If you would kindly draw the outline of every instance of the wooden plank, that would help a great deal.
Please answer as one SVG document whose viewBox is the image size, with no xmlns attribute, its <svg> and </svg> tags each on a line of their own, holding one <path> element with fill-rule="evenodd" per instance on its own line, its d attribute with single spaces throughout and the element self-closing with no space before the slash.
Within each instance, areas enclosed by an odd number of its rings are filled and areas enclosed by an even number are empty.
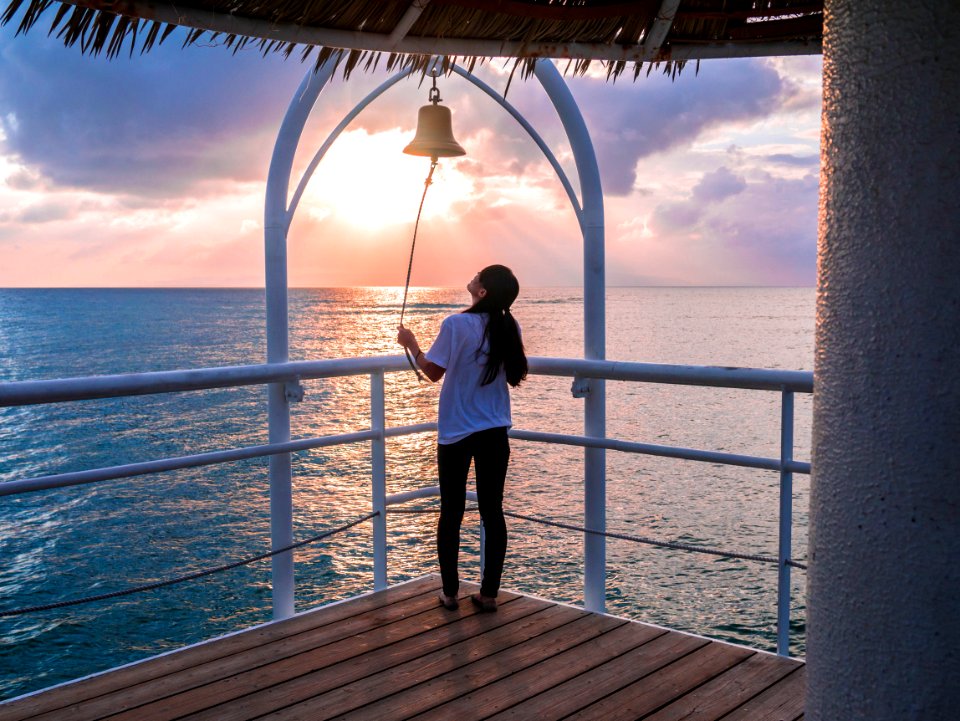
<svg viewBox="0 0 960 721">
<path fill-rule="evenodd" d="M 215 639 L 184 649 L 150 658 L 120 669 L 106 671 L 93 676 L 17 699 L 0 702 L 0 721 L 20 721 L 46 712 L 65 707 L 190 667 L 202 664 L 321 626 L 337 623 L 345 618 L 378 608 L 424 593 L 437 591 L 440 587 L 439 575 L 432 574 L 387 589 L 326 608 L 322 607 L 283 621 L 270 623 L 225 638 Z"/>
<path fill-rule="evenodd" d="M 741 662 L 756 652 L 750 650 L 719 643 L 711 642 L 662 669 L 659 673 L 645 677 L 570 716 L 569 720 L 633 721 L 653 712 L 717 675 Z"/>
<path fill-rule="evenodd" d="M 229 658 L 229 663 L 219 662 L 215 668 L 198 667 L 183 674 L 175 674 L 164 679 L 164 690 L 169 690 L 168 682 L 182 681 L 182 691 L 164 697 L 154 692 L 158 683 L 141 685 L 139 700 L 147 699 L 145 703 L 129 706 L 127 711 L 108 717 L 113 721 L 161 721 L 200 711 L 237 697 L 300 675 L 338 663 L 354 655 L 419 634 L 432 627 L 453 622 L 459 617 L 440 608 L 435 591 L 382 609 L 343 621 L 334 629 L 323 628 L 285 640 L 285 649 L 272 650 L 268 647 Z M 366 618 L 362 625 L 351 623 Z"/>
<path fill-rule="evenodd" d="M 464 668 L 434 679 L 404 694 L 396 694 L 382 702 L 366 706 L 341 718 L 354 720 L 381 721 L 385 718 L 407 718 L 415 714 L 423 714 L 423 718 L 437 718 L 433 711 L 442 704 L 467 698 L 476 689 L 519 673 L 524 669 L 568 651 L 581 652 L 586 642 L 592 640 L 604 647 L 620 647 L 632 643 L 629 632 L 622 632 L 628 625 L 613 617 L 593 616 L 580 619 L 561 628 L 475 662 Z M 447 720 L 461 717 L 444 709 L 439 712 L 439 718 Z M 457 709 L 471 708 L 470 704 L 458 705 Z M 565 655 L 564 660 L 570 660 L 570 655 Z"/>
<path fill-rule="evenodd" d="M 520 721 L 528 719 L 560 719 L 572 714 L 635 681 L 658 670 L 708 643 L 706 639 L 674 632 L 665 632 L 649 642 L 572 679 L 519 703 L 492 717 L 488 721 Z"/>
<path fill-rule="evenodd" d="M 551 606 L 522 619 L 444 648 L 367 677 L 278 712 L 269 718 L 300 718 L 323 719 L 354 709 L 363 704 L 373 702 L 468 664 L 475 660 L 489 655 L 513 643 L 519 643 L 570 623 L 572 615 L 567 609 Z M 582 613 L 572 617 L 579 618 L 587 615 Z"/>
<path fill-rule="evenodd" d="M 483 673 L 493 676 L 511 673 L 516 658 L 523 659 L 533 646 L 555 649 L 570 647 L 610 629 L 613 624 L 592 619 L 588 614 L 564 607 L 554 606 L 517 622 L 370 677 L 318 697 L 305 704 L 293 706 L 263 718 L 272 720 L 309 718 L 318 721 L 342 714 L 360 718 L 384 719 L 412 714 L 441 702 L 431 700 L 449 688 L 453 679 L 469 678 Z"/>
<path fill-rule="evenodd" d="M 805 701 L 806 667 L 802 665 L 777 683 L 724 717 L 724 721 L 793 721 L 803 716 Z"/>
<path fill-rule="evenodd" d="M 619 656 L 636 648 L 663 634 L 663 630 L 640 624 L 629 623 L 568 650 L 554 655 L 541 655 L 537 663 L 530 665 L 485 686 L 462 695 L 417 717 L 418 721 L 443 721 L 449 719 L 460 721 L 477 721 L 515 704 L 518 700 L 527 698 L 588 672 Z"/>
<path fill-rule="evenodd" d="M 249 650 L 177 672 L 155 680 L 89 701 L 82 705 L 84 714 L 72 717 L 71 721 L 84 721 L 108 717 L 113 721 L 149 721 L 168 718 L 184 703 L 184 713 L 203 709 L 210 705 L 203 700 L 212 682 L 222 680 L 229 686 L 238 675 L 248 671 L 247 678 L 270 664 L 292 659 L 289 665 L 336 662 L 336 657 L 327 652 L 327 646 L 367 632 L 390 633 L 395 622 L 439 608 L 436 590 L 416 596 L 326 625 Z M 308 664 L 304 671 L 312 670 Z M 35 721 L 48 721 L 41 718 Z"/>
<path fill-rule="evenodd" d="M 764 653 L 757 653 L 648 717 L 649 721 L 715 721 L 781 679 L 799 666 L 798 662 Z"/>
<path fill-rule="evenodd" d="M 222 701 L 204 711 L 184 717 L 190 721 L 212 721 L 228 718 L 232 721 L 244 721 L 303 701 L 413 659 L 418 659 L 433 651 L 446 649 L 455 643 L 469 640 L 482 633 L 543 610 L 548 604 L 528 597 L 502 603 L 496 614 L 478 614 L 470 604 L 463 604 L 458 612 L 450 612 L 440 608 L 410 620 L 437 618 L 430 629 L 394 643 L 383 636 L 380 647 L 361 651 L 367 645 L 358 639 L 358 649 L 344 647 L 333 654 L 335 664 L 309 672 L 293 673 L 286 679 L 269 684 L 256 677 L 245 681 L 236 676 L 237 683 L 244 684 L 229 702 Z"/>
<path fill-rule="evenodd" d="M 276 639 L 226 656 L 221 656 L 202 663 L 171 671 L 165 675 L 92 698 L 88 698 L 52 712 L 31 717 L 35 721 L 51 721 L 67 711 L 72 721 L 90 721 L 133 709 L 145 703 L 172 695 L 265 663 L 290 656 L 335 641 L 352 634 L 388 623 L 436 606 L 436 589 L 403 598 L 387 605 L 378 604 L 373 608 L 360 614 L 351 614 L 350 603 L 332 607 L 336 623 L 315 622 L 312 628 L 293 635 L 283 635 Z"/>
<path fill-rule="evenodd" d="M 430 591 L 393 604 L 376 608 L 358 615 L 342 617 L 338 623 L 328 624 L 224 657 L 216 659 L 129 687 L 66 707 L 62 711 L 70 714 L 71 721 L 90 721 L 108 717 L 115 721 L 130 719 L 140 721 L 143 717 L 139 707 L 234 674 L 326 645 L 357 633 L 382 626 L 437 606 L 436 591 Z M 54 721 L 48 715 L 40 715 L 34 721 Z"/>
</svg>

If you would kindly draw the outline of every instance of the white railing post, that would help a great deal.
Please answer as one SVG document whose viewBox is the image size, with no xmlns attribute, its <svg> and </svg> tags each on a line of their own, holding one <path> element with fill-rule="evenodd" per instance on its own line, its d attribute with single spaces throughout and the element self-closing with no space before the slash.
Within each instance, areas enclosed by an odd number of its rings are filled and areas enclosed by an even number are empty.
<svg viewBox="0 0 960 721">
<path fill-rule="evenodd" d="M 371 458 L 372 474 L 371 478 L 372 510 L 379 514 L 372 519 L 373 539 L 374 590 L 381 590 L 387 588 L 386 492 L 386 460 L 384 371 L 378 370 L 370 374 L 371 429 L 378 434 L 371 442 Z"/>
<path fill-rule="evenodd" d="M 320 70 L 306 75 L 289 106 L 276 139 L 267 180 L 264 217 L 267 359 L 269 364 L 279 364 L 288 362 L 287 231 L 287 197 L 293 160 L 304 125 L 317 98 L 333 71 L 334 63 L 328 61 Z M 273 550 L 293 543 L 292 512 L 292 475 L 290 454 L 272 455 L 269 462 L 270 484 L 271 542 Z M 272 591 L 274 620 L 294 615 L 294 561 L 292 551 L 272 556 Z M 290 440 L 289 404 L 284 383 L 273 382 L 268 387 L 268 418 L 270 443 L 282 443 Z"/>
<path fill-rule="evenodd" d="M 536 62 L 535 74 L 554 105 L 568 137 L 578 173 L 582 196 L 582 211 L 579 217 L 583 237 L 584 269 L 584 354 L 586 360 L 603 360 L 605 356 L 605 328 L 604 213 L 601 181 L 595 153 L 585 122 L 574 98 L 553 63 L 546 59 Z M 602 532 L 606 530 L 606 479 L 605 450 L 601 448 L 586 448 L 584 452 L 584 524 L 586 528 Z M 605 612 L 606 546 L 604 535 L 586 533 L 584 539 L 584 606 L 588 611 Z M 605 380 L 591 378 L 585 395 L 584 418 L 584 435 L 604 439 L 606 432 Z"/>
<path fill-rule="evenodd" d="M 791 593 L 791 570 L 786 561 L 791 558 L 792 518 L 792 472 L 788 465 L 793 459 L 794 392 L 785 388 L 782 392 L 781 421 L 781 459 L 780 482 L 778 577 L 777 650 L 780 655 L 789 656 L 789 636 Z"/>
</svg>

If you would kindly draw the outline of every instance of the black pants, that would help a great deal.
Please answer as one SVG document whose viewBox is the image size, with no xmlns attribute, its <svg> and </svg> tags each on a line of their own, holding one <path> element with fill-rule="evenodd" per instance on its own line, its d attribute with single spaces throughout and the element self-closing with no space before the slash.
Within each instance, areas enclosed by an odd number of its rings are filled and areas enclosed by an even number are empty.
<svg viewBox="0 0 960 721">
<path fill-rule="evenodd" d="M 479 510 L 485 531 L 484 564 L 481 592 L 484 596 L 496 597 L 499 589 L 507 544 L 507 534 L 502 505 L 505 479 L 510 452 L 506 426 L 477 432 L 453 444 L 438 445 L 438 470 L 441 493 L 441 509 L 437 532 L 438 555 L 444 593 L 451 596 L 456 595 L 459 589 L 458 562 L 460 539 L 460 529 L 465 507 L 466 482 L 471 460 L 474 460 Z"/>
</svg>

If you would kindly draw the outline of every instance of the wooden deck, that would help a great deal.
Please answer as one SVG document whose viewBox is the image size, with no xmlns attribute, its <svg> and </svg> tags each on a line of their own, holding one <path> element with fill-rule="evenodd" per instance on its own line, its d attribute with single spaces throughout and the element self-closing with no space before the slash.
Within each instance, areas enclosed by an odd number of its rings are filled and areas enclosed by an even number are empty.
<svg viewBox="0 0 960 721">
<path fill-rule="evenodd" d="M 110 720 L 213 719 L 240 721 L 251 719 L 376 719 L 438 719 L 461 721 L 472 719 L 618 719 L 777 720 L 792 721 L 803 716 L 804 666 L 801 662 L 510 593 L 502 593 L 497 613 L 477 613 L 468 601 L 457 611 L 447 611 L 438 605 L 439 578 L 428 576 L 378 592 L 0 704 L 0 721 L 28 719 Z M 464 586 L 464 596 L 477 588 Z"/>
</svg>

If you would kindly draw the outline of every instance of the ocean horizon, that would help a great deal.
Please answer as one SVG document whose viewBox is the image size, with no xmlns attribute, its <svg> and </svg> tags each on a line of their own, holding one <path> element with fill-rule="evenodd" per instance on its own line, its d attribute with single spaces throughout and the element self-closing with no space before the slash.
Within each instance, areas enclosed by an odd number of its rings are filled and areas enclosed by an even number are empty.
<svg viewBox="0 0 960 721">
<path fill-rule="evenodd" d="M 162 285 L 120 286 L 98 286 L 0 286 L 0 290 L 265 290 L 265 286 L 256 285 L 244 286 L 231 285 L 223 286 L 200 286 L 192 285 L 184 286 Z M 606 289 L 631 289 L 650 288 L 671 289 L 690 288 L 719 289 L 723 288 L 738 289 L 754 288 L 759 289 L 815 289 L 816 285 L 772 285 L 766 284 L 696 285 L 614 284 L 607 284 Z M 370 289 L 379 288 L 403 288 L 403 285 L 340 285 L 294 286 L 290 285 L 288 290 Z M 582 289 L 583 285 L 524 285 L 524 289 Z M 411 289 L 447 289 L 460 288 L 456 285 L 410 285 Z"/>
</svg>

